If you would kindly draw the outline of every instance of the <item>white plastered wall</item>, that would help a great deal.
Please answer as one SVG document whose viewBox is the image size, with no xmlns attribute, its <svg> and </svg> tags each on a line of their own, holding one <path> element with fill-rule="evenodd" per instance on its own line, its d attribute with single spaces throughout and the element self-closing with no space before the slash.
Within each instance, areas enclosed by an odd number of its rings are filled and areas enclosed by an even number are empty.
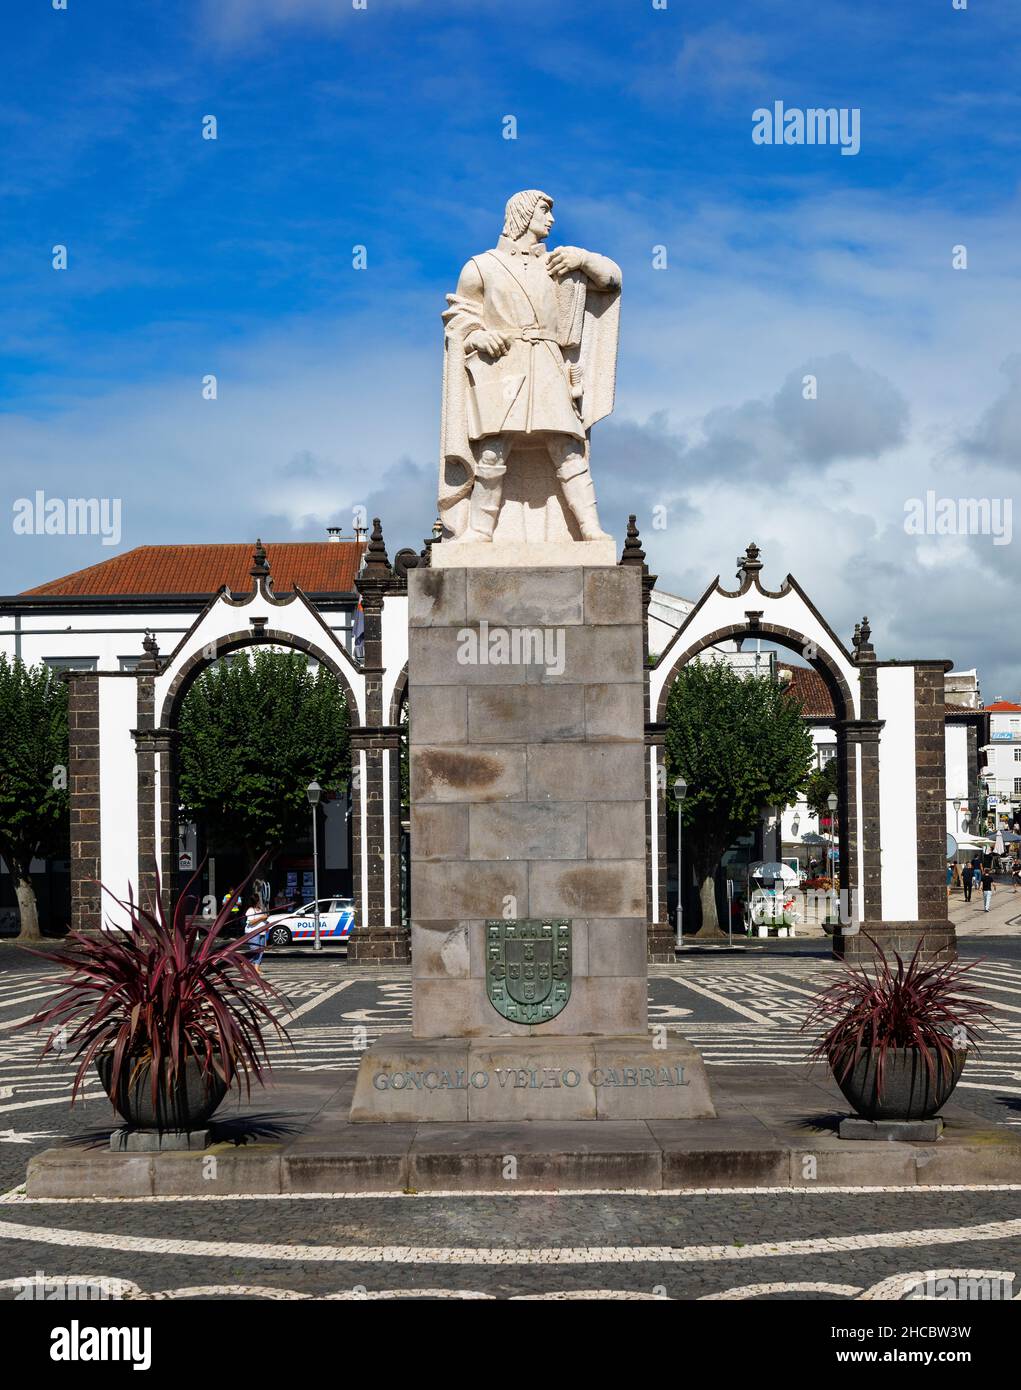
<svg viewBox="0 0 1021 1390">
<path fill-rule="evenodd" d="M 381 618 L 381 632 L 383 659 L 385 667 L 382 684 L 382 703 L 384 722 L 388 722 L 395 688 L 407 663 L 409 646 L 408 629 L 408 601 L 406 595 L 389 595 L 384 600 Z"/>
<path fill-rule="evenodd" d="M 915 851 L 917 836 L 916 798 L 915 695 L 914 667 L 878 667 L 878 716 L 884 723 L 880 735 L 879 784 L 882 905 L 883 921 L 916 921 L 918 917 L 917 865 Z"/>
</svg>

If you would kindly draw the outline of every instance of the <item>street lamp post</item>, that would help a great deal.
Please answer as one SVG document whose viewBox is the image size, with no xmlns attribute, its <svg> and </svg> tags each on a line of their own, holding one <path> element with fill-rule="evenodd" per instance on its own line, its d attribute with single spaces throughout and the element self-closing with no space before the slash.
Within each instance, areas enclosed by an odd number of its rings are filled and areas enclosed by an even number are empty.
<svg viewBox="0 0 1021 1390">
<path fill-rule="evenodd" d="M 960 835 L 960 818 L 959 814 L 962 803 L 961 798 L 955 798 L 952 803 L 955 811 L 955 832 L 958 839 Z"/>
<path fill-rule="evenodd" d="M 313 861 L 314 883 L 314 951 L 322 950 L 319 905 L 318 862 L 317 829 L 317 808 L 321 795 L 321 788 L 317 781 L 313 780 L 307 787 L 307 796 L 311 807 L 312 825 Z"/>
<path fill-rule="evenodd" d="M 683 922 L 682 819 L 683 802 L 687 792 L 687 785 L 682 776 L 678 776 L 673 785 L 674 794 L 677 804 L 678 860 L 677 916 L 676 921 L 676 940 L 677 948 L 681 949 L 683 945 Z"/>
</svg>

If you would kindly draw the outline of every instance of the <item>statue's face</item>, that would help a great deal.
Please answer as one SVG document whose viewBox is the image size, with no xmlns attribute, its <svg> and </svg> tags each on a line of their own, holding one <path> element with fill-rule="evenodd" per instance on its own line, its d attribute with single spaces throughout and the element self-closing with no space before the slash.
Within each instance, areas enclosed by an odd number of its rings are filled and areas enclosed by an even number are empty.
<svg viewBox="0 0 1021 1390">
<path fill-rule="evenodd" d="M 551 204 L 541 199 L 537 204 L 529 224 L 529 230 L 540 240 L 546 239 L 554 223 Z"/>
</svg>

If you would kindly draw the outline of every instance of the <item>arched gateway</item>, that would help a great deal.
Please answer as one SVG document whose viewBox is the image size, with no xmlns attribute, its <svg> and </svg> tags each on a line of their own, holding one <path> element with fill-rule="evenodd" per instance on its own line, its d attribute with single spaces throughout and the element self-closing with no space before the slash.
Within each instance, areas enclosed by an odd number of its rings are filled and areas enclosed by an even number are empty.
<svg viewBox="0 0 1021 1390">
<path fill-rule="evenodd" d="M 187 689 L 203 668 L 231 651 L 269 643 L 306 652 L 331 670 L 349 698 L 353 763 L 353 877 L 357 924 L 350 946 L 351 959 L 397 962 L 408 959 L 408 929 L 401 915 L 400 748 L 408 662 L 407 570 L 429 562 L 429 543 L 420 555 L 403 550 L 391 566 L 377 520 L 356 582 L 365 616 L 362 658 L 353 658 L 300 587 L 282 597 L 274 594 L 268 557 L 260 545 L 253 556 L 250 592 L 239 595 L 221 587 L 169 655 L 162 656 L 151 638 L 136 671 L 71 672 L 70 752 L 73 925 L 95 928 L 117 911 L 100 900 L 99 880 L 121 894 L 130 883 L 143 901 L 156 890 L 156 864 L 168 896 L 176 879 L 176 716 Z M 666 805 L 663 748 L 666 701 L 679 668 L 702 652 L 723 643 L 756 637 L 788 647 L 808 661 L 823 679 L 832 699 L 838 746 L 841 865 L 860 914 L 862 933 L 838 935 L 835 948 L 845 956 L 871 951 L 865 932 L 886 946 L 910 951 L 923 934 L 932 953 L 954 948 L 944 886 L 945 776 L 943 677 L 949 662 L 879 660 L 861 624 L 849 651 L 791 576 L 775 592 L 762 587 L 760 552 L 752 545 L 739 561 L 738 586 L 730 590 L 714 580 L 646 674 L 646 873 L 649 957 L 654 960 L 674 960 L 674 934 L 667 917 Z M 640 567 L 646 603 L 654 585 L 632 517 L 620 564 Z"/>
<path fill-rule="evenodd" d="M 400 729 L 386 721 L 406 659 L 406 585 L 390 566 L 377 520 L 357 582 L 365 620 L 363 659 L 353 658 L 299 586 L 283 597 L 274 594 L 269 560 L 260 542 L 253 555 L 251 592 L 239 596 L 221 587 L 169 656 L 161 656 L 151 636 L 143 643 L 145 654 L 134 671 L 71 674 L 72 904 L 75 927 L 96 927 L 119 918 L 115 904 L 101 901 L 99 881 L 121 896 L 130 883 L 142 903 L 156 894 L 157 864 L 165 902 L 172 898 L 177 880 L 177 720 L 182 700 L 199 674 L 228 653 L 265 644 L 303 651 L 332 671 L 348 700 L 352 761 L 353 879 L 357 925 L 349 950 L 352 959 L 406 960 L 408 939 L 401 923 L 399 887 L 400 790 L 398 760 Z M 390 660 L 383 665 L 384 632 Z"/>
<path fill-rule="evenodd" d="M 948 920 L 944 876 L 945 808 L 944 677 L 949 661 L 877 661 L 867 623 L 858 625 L 850 652 L 790 574 L 776 592 L 762 587 L 760 551 L 752 544 L 738 562 L 738 587 L 730 591 L 715 578 L 649 671 L 648 740 L 650 959 L 674 960 L 674 939 L 666 908 L 666 809 L 663 740 L 667 699 L 679 669 L 702 652 L 727 641 L 757 638 L 786 647 L 806 659 L 824 680 L 833 702 L 838 749 L 839 841 L 843 883 L 860 919 L 860 931 L 844 928 L 835 938 L 835 950 L 848 957 L 873 951 L 866 933 L 885 948 L 911 951 L 924 934 L 927 953 L 953 949 L 954 931 Z"/>
</svg>

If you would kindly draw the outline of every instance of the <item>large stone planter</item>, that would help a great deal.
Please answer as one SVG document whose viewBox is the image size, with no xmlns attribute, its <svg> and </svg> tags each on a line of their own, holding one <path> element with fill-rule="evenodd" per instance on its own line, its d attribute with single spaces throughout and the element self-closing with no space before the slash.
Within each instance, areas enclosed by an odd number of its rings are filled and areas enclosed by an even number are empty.
<svg viewBox="0 0 1021 1390">
<path fill-rule="evenodd" d="M 125 1078 L 119 1087 L 115 1108 L 130 1127 L 163 1131 L 190 1131 L 202 1128 L 221 1103 L 228 1088 L 219 1076 L 204 1076 L 197 1061 L 191 1059 L 186 1062 L 181 1084 L 173 1096 L 159 1095 L 157 1107 L 153 1105 L 150 1068 L 146 1061 L 140 1064 L 130 1061 L 125 1064 Z M 107 1052 L 96 1059 L 96 1070 L 112 1104 L 113 1055 Z"/>
<path fill-rule="evenodd" d="M 935 1074 L 932 1078 L 918 1049 L 906 1048 L 888 1050 L 884 1067 L 882 1097 L 877 1092 L 877 1059 L 872 1051 L 864 1052 L 851 1071 L 842 1079 L 835 1068 L 834 1075 L 843 1094 L 858 1115 L 867 1120 L 924 1120 L 936 1115 L 950 1097 L 960 1078 L 967 1055 L 966 1050 L 955 1051 L 950 1065 L 936 1059 Z"/>
</svg>

